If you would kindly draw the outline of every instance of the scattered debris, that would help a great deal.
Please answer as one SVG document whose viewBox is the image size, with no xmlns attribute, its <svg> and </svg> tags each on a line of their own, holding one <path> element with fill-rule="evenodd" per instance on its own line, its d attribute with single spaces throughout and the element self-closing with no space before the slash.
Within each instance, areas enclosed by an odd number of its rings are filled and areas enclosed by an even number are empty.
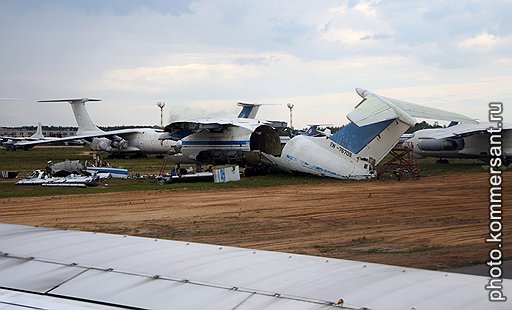
<svg viewBox="0 0 512 310">
<path fill-rule="evenodd" d="M 26 178 L 15 183 L 18 185 L 37 185 L 50 186 L 71 187 L 69 186 L 78 187 L 94 186 L 98 185 L 99 176 L 95 174 L 87 176 L 84 176 L 72 173 L 67 176 L 63 177 L 55 177 L 48 173 L 48 171 L 42 170 L 35 170 Z"/>
<path fill-rule="evenodd" d="M 19 171 L 1 171 L 0 174 L 0 178 L 8 179 L 12 178 L 16 178 L 17 174 L 18 176 Z"/>
</svg>

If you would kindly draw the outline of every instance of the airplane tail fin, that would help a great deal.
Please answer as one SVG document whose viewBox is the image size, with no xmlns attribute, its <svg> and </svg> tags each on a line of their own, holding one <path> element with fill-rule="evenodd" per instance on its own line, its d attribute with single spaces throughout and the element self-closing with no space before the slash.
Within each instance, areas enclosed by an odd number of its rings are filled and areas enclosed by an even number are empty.
<svg viewBox="0 0 512 310">
<path fill-rule="evenodd" d="M 77 122 L 78 128 L 76 135 L 88 134 L 95 133 L 104 132 L 96 126 L 92 121 L 89 115 L 85 106 L 85 103 L 89 101 L 102 101 L 98 99 L 80 98 L 82 99 L 68 99 L 46 100 L 42 100 L 37 102 L 69 102 L 71 105 Z"/>
<path fill-rule="evenodd" d="M 30 138 L 39 139 L 44 139 L 44 136 L 42 132 L 42 126 L 40 122 L 38 122 L 38 125 L 36 131 L 33 135 L 30 136 Z"/>
<path fill-rule="evenodd" d="M 376 164 L 380 162 L 384 157 L 396 144 L 409 127 L 414 126 L 416 122 L 415 117 L 446 120 L 457 120 L 465 122 L 476 122 L 475 120 L 460 114 L 427 107 L 381 96 L 366 90 L 356 88 L 356 92 L 364 99 L 346 116 L 351 122 L 332 135 L 329 139 L 339 144 L 348 150 L 362 158 L 373 158 Z"/>
<path fill-rule="evenodd" d="M 244 118 L 253 119 L 255 118 L 261 104 L 255 104 L 238 102 L 237 105 L 242 107 L 242 109 L 237 118 Z"/>
</svg>

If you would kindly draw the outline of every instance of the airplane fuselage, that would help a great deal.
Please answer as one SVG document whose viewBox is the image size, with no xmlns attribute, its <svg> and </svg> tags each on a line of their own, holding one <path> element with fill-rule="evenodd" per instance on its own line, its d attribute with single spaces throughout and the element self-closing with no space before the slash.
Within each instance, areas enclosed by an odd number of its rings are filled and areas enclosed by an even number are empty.
<svg viewBox="0 0 512 310">
<path fill-rule="evenodd" d="M 200 131 L 189 135 L 177 142 L 180 147 L 180 154 L 176 156 L 171 157 L 169 161 L 180 164 L 200 164 L 207 163 L 211 164 L 224 163 L 240 163 L 245 161 L 245 153 L 258 150 L 274 154 L 279 154 L 281 150 L 281 145 L 278 133 L 272 127 L 260 123 L 254 120 L 245 120 L 245 121 L 254 123 L 253 128 L 242 127 L 238 126 L 229 126 L 218 132 L 207 130 Z"/>
<path fill-rule="evenodd" d="M 274 162 L 282 169 L 289 172 L 296 172 L 305 173 L 342 179 L 368 179 L 374 177 L 374 166 L 367 160 L 350 151 L 326 137 L 296 136 L 287 143 L 284 148 L 280 157 L 272 157 L 272 161 Z M 321 159 L 316 155 L 322 153 Z"/>
</svg>

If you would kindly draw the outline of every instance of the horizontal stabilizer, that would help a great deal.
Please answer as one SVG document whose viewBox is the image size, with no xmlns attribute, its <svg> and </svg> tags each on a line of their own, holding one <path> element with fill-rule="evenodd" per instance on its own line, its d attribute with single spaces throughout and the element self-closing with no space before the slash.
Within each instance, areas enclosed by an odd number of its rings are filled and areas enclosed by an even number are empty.
<svg viewBox="0 0 512 310">
<path fill-rule="evenodd" d="M 83 103 L 93 101 L 101 101 L 101 99 L 87 98 L 77 98 L 75 99 L 63 99 L 45 100 L 39 100 L 38 102 L 44 103 L 45 102 L 62 102 L 77 103 L 81 102 Z"/>
<path fill-rule="evenodd" d="M 367 90 L 357 88 L 356 91 L 364 100 L 350 113 L 347 116 L 350 120 L 360 126 L 394 118 L 399 118 L 406 123 L 413 126 L 415 123 L 414 117 L 452 121 L 458 121 L 463 122 L 476 123 L 476 120 L 461 114 L 428 107 L 399 100 L 381 96 Z"/>
<path fill-rule="evenodd" d="M 74 99 L 63 99 L 45 100 L 41 100 L 37 102 L 66 102 L 70 103 L 77 122 L 78 128 L 76 135 L 83 135 L 101 133 L 104 132 L 96 126 L 92 121 L 86 109 L 85 104 L 86 102 L 95 101 L 101 101 L 101 99 L 85 98 L 78 98 Z"/>
</svg>

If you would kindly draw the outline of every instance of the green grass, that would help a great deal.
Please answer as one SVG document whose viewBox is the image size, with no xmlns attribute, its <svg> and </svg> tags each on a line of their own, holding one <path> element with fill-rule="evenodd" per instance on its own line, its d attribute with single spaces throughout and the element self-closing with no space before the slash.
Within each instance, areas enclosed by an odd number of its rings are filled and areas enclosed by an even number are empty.
<svg viewBox="0 0 512 310">
<path fill-rule="evenodd" d="M 276 175 L 260 176 L 246 178 L 242 177 L 241 181 L 217 184 L 212 182 L 184 183 L 179 183 L 160 185 L 153 179 L 138 179 L 134 178 L 125 180 L 113 179 L 103 181 L 101 186 L 88 188 L 58 188 L 31 186 L 18 186 L 13 179 L 0 180 L 0 197 L 38 196 L 112 192 L 139 190 L 174 190 L 178 189 L 203 190 L 233 188 L 266 187 L 286 185 L 313 184 L 343 182 L 347 181 L 312 176 L 281 174 Z M 27 151 L 9 151 L 0 148 L 0 170 L 13 170 L 20 171 L 18 178 L 22 178 L 36 169 L 44 169 L 48 161 L 58 162 L 68 160 L 92 161 L 92 153 L 87 147 L 43 147 L 31 149 Z M 486 171 L 482 162 L 475 160 L 451 160 L 449 165 L 439 165 L 435 163 L 435 159 L 424 159 L 418 161 L 422 176 L 444 173 L 457 173 L 471 171 Z M 158 175 L 164 159 L 153 156 L 146 158 L 120 159 L 108 159 L 106 153 L 101 153 L 102 158 L 106 159 L 112 166 L 129 169 L 130 175 Z M 168 165 L 167 170 L 171 169 Z"/>
</svg>

